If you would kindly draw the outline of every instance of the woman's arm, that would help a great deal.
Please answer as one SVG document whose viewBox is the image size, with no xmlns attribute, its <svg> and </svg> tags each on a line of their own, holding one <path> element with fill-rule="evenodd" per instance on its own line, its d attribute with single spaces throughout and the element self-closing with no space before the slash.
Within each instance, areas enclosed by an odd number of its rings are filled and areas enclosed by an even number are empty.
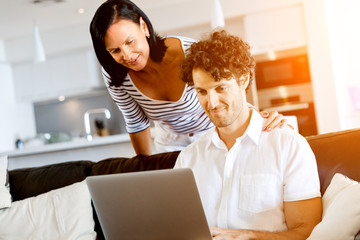
<svg viewBox="0 0 360 240">
<path fill-rule="evenodd" d="M 130 138 L 134 149 L 137 155 L 141 154 L 144 155 L 151 155 L 152 153 L 152 144 L 151 140 L 150 127 L 149 127 L 144 130 L 136 133 L 129 133 Z"/>
</svg>

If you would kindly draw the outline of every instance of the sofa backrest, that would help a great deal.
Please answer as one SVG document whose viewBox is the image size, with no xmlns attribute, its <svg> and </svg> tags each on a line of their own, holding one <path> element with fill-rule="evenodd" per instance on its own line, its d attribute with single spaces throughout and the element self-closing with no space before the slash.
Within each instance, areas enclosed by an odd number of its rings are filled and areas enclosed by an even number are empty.
<svg viewBox="0 0 360 240">
<path fill-rule="evenodd" d="M 84 180 L 87 176 L 94 175 L 151 170 L 169 168 L 173 168 L 179 152 L 172 152 L 156 154 L 150 156 L 145 156 L 139 155 L 132 158 L 112 158 L 97 162 L 84 161 L 68 162 L 33 168 L 19 169 L 9 171 L 10 190 L 14 200 L 21 200 L 25 198 L 30 197 L 77 182 Z M 321 192 L 324 193 L 332 178 L 335 173 L 341 173 L 357 181 L 360 181 L 360 128 L 312 136 L 306 138 L 316 157 L 321 186 Z"/>
<path fill-rule="evenodd" d="M 77 161 L 73 162 L 67 162 L 31 168 L 16 169 L 9 171 L 9 176 L 10 192 L 14 202 L 16 201 L 35 196 L 56 189 L 70 185 L 77 182 L 83 181 L 91 171 L 91 167 L 94 163 L 90 161 Z"/>
<path fill-rule="evenodd" d="M 151 170 L 173 168 L 177 158 L 179 151 L 156 154 L 149 156 L 140 155 L 130 158 L 109 158 L 98 162 L 84 161 L 79 161 L 67 162 L 32 168 L 16 169 L 9 172 L 10 192 L 14 201 L 16 201 L 35 196 L 56 189 L 84 180 L 87 176 L 120 173 Z"/>
<path fill-rule="evenodd" d="M 352 179 L 360 182 L 360 128 L 354 129 L 323 134 L 312 136 L 306 138 L 315 155 L 317 162 L 322 194 L 324 193 L 335 173 L 341 173 Z"/>
</svg>

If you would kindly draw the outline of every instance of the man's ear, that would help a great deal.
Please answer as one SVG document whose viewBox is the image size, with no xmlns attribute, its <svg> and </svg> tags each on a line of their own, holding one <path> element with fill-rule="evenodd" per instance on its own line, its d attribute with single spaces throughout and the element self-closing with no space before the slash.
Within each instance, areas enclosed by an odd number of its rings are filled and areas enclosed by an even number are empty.
<svg viewBox="0 0 360 240">
<path fill-rule="evenodd" d="M 243 90 L 246 90 L 249 84 L 250 78 L 250 74 L 246 74 L 248 75 L 243 75 L 240 80 L 240 85 Z"/>
</svg>

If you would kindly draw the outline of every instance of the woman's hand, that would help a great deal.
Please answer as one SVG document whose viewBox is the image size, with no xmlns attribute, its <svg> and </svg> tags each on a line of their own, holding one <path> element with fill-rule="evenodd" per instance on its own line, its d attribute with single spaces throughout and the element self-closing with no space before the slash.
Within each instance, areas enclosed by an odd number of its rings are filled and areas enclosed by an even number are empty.
<svg viewBox="0 0 360 240">
<path fill-rule="evenodd" d="M 293 126 L 289 125 L 287 120 L 283 115 L 278 113 L 277 111 L 273 111 L 269 113 L 266 111 L 261 111 L 260 113 L 262 117 L 267 118 L 267 119 L 264 125 L 263 131 L 268 131 L 268 132 L 277 127 L 282 128 L 287 125 L 293 129 L 294 129 Z"/>
</svg>

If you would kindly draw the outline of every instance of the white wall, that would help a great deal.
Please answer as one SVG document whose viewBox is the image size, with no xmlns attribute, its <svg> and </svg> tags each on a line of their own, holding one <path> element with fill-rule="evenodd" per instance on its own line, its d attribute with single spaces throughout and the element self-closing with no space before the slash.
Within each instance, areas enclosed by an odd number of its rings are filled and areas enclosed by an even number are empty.
<svg viewBox="0 0 360 240">
<path fill-rule="evenodd" d="M 354 103 L 351 101 L 349 88 L 356 88 L 360 89 L 360 77 L 359 73 L 360 61 L 360 29 L 359 31 L 360 16 L 359 12 L 360 8 L 360 1 L 356 0 L 344 0 L 340 1 L 336 0 L 327 0 L 325 6 L 328 32 L 329 34 L 329 40 L 334 79 L 336 90 L 339 113 L 340 129 L 360 128 L 360 109 L 355 107 Z"/>
<path fill-rule="evenodd" d="M 327 27 L 324 0 L 304 0 L 304 8 L 308 42 L 308 53 L 314 96 L 314 101 L 316 113 L 318 132 L 321 133 L 335 131 L 340 129 L 339 111 L 337 99 L 337 94 L 332 69 L 333 65 L 329 42 L 328 31 Z"/>
<path fill-rule="evenodd" d="M 358 24 L 360 21 L 360 16 L 358 12 L 360 9 L 360 2 L 356 0 L 304 0 L 304 5 L 307 31 L 309 60 L 314 94 L 317 122 L 318 129 L 319 133 L 323 133 L 352 128 L 360 127 L 360 113 L 353 105 L 350 99 L 349 92 L 349 87 L 360 87 L 359 73 L 360 59 L 359 61 L 360 51 L 359 43 L 360 41 L 360 33 L 358 29 Z"/>
<path fill-rule="evenodd" d="M 36 134 L 34 116 L 32 104 L 28 103 L 16 103 L 15 99 L 11 68 L 9 64 L 0 63 L 0 108 L 1 112 L 0 123 L 0 153 L 15 149 L 15 140 L 16 134 L 20 134 L 19 137 L 24 138 L 31 137 Z"/>
<path fill-rule="evenodd" d="M 0 63 L 4 63 L 6 60 L 5 46 L 4 41 L 0 40 Z"/>
</svg>

